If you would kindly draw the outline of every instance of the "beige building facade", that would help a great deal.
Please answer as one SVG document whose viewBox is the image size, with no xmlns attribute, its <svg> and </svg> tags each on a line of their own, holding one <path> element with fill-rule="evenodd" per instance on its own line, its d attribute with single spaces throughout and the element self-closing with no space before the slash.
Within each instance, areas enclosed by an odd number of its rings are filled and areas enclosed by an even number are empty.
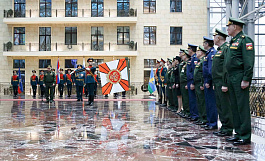
<svg viewBox="0 0 265 161">
<path fill-rule="evenodd" d="M 0 71 L 0 93 L 4 95 L 4 88 L 10 87 L 10 80 L 13 70 L 18 70 L 19 66 L 21 71 L 25 74 L 25 93 L 30 94 L 30 78 L 32 69 L 37 71 L 46 70 L 45 65 L 39 63 L 49 63 L 55 68 L 59 57 L 61 68 L 66 69 L 68 68 L 75 69 L 67 64 L 73 61 L 78 64 L 83 64 L 83 60 L 87 60 L 90 56 L 97 60 L 98 64 L 100 63 L 122 58 L 127 58 L 129 65 L 130 84 L 138 89 L 145 83 L 155 59 L 168 58 L 172 58 L 177 55 L 180 48 L 187 48 L 188 43 L 199 45 L 204 41 L 202 37 L 207 35 L 207 2 L 203 0 L 97 0 L 1 0 L 0 7 L 0 12 L 5 14 L 0 14 L 0 44 L 0 62 L 1 66 Z M 12 48 L 8 50 L 7 42 L 12 42 Z M 14 11 L 10 14 L 10 9 Z M 128 44 L 132 44 L 131 48 Z"/>
</svg>

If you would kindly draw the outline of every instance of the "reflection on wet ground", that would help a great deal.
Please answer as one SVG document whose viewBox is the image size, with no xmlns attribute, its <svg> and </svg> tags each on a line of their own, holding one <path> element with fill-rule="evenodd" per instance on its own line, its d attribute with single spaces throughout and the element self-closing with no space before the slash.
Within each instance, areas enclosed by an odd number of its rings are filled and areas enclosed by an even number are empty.
<svg viewBox="0 0 265 161">
<path fill-rule="evenodd" d="M 145 160 L 235 160 L 265 160 L 265 119 L 253 118 L 252 122 L 253 130 L 252 144 L 250 145 L 236 147 L 229 143 L 225 142 L 225 138 L 222 138 L 212 135 L 212 131 L 207 131 L 192 123 L 167 110 L 156 106 L 154 102 L 150 101 L 100 101 L 96 102 L 93 108 L 86 106 L 84 102 L 70 102 L 60 101 L 53 104 L 47 104 L 40 101 L 0 101 L 0 159 L 3 160 Z"/>
</svg>

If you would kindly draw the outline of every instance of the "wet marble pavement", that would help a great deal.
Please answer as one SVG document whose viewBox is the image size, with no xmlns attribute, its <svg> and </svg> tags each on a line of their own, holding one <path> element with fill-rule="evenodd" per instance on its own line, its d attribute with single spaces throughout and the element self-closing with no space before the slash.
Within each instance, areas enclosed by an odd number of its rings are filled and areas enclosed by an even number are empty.
<svg viewBox="0 0 265 161">
<path fill-rule="evenodd" d="M 64 101 L 57 101 L 52 104 L 47 104 L 41 101 L 0 101 L 0 160 L 107 160 L 172 160 L 251 160 L 265 160 L 265 119 L 253 118 L 252 122 L 253 130 L 252 142 L 251 145 L 234 147 L 231 143 L 225 142 L 225 138 L 214 136 L 211 131 L 207 131 L 194 124 L 163 108 L 159 108 L 153 101 L 97 101 L 93 108 L 86 106 L 86 102 Z M 143 96 L 136 96 L 135 98 L 143 98 Z"/>
</svg>

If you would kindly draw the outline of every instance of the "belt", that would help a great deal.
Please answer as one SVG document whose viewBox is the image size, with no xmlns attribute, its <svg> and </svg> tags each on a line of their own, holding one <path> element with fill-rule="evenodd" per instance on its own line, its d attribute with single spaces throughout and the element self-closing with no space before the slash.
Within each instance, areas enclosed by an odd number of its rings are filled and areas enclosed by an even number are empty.
<svg viewBox="0 0 265 161">
<path fill-rule="evenodd" d="M 17 80 L 12 80 L 15 81 L 19 81 Z"/>
<path fill-rule="evenodd" d="M 85 79 L 75 79 L 78 81 L 83 81 Z"/>
<path fill-rule="evenodd" d="M 31 81 L 35 81 L 37 80 L 33 80 Z"/>
<path fill-rule="evenodd" d="M 61 79 L 59 80 L 63 80 L 65 79 Z"/>
</svg>

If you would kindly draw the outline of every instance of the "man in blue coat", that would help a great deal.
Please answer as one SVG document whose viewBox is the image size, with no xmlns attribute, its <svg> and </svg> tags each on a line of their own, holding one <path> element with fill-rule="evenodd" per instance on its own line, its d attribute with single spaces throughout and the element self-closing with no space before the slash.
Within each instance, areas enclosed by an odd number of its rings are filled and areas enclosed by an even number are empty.
<svg viewBox="0 0 265 161">
<path fill-rule="evenodd" d="M 73 71 L 75 74 L 75 79 L 76 89 L 77 97 L 77 101 L 83 101 L 82 94 L 83 94 L 83 90 L 85 78 L 85 73 L 83 67 L 82 69 L 82 65 L 77 65 L 77 69 L 74 71 Z"/>
<path fill-rule="evenodd" d="M 213 58 L 216 53 L 216 51 L 214 47 L 213 48 L 214 44 L 213 39 L 207 37 L 203 37 L 204 39 L 204 44 L 203 42 L 204 49 L 206 49 L 207 50 L 204 62 L 203 63 L 203 70 L 204 86 L 205 98 L 206 104 L 207 118 L 208 123 L 204 126 L 203 126 L 206 130 L 210 130 L 217 129 L 217 122 L 218 116 L 216 104 L 215 93 L 213 89 L 212 78 L 212 62 Z"/>
<path fill-rule="evenodd" d="M 191 121 L 197 121 L 199 116 L 198 113 L 198 109 L 196 99 L 195 89 L 194 80 L 194 70 L 196 65 L 199 60 L 197 57 L 196 53 L 197 49 L 197 46 L 192 44 L 188 44 L 188 52 L 191 57 L 191 58 L 187 63 L 186 71 L 187 79 L 187 83 L 189 98 L 190 113 Z"/>
<path fill-rule="evenodd" d="M 95 83 L 97 82 L 95 76 L 96 67 L 93 66 L 93 60 L 94 62 L 93 58 L 89 58 L 87 61 L 89 64 L 89 66 L 85 68 L 86 70 L 86 74 L 85 79 L 86 87 L 88 91 L 89 96 L 88 100 L 88 104 L 89 106 L 93 106 L 94 101 L 94 97 Z"/>
</svg>

